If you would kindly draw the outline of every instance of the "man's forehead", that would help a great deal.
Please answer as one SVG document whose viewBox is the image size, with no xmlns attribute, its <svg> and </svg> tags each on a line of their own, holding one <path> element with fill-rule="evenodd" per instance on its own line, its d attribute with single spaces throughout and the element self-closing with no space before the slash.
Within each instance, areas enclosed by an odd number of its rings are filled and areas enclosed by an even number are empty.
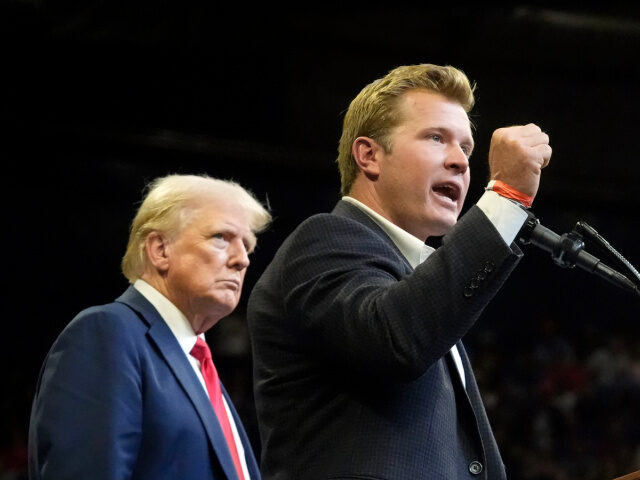
<svg viewBox="0 0 640 480">
<path fill-rule="evenodd" d="M 447 127 L 462 131 L 459 133 L 468 135 L 472 141 L 472 123 L 467 113 L 459 102 L 454 99 L 451 99 L 437 92 L 422 89 L 420 90 L 412 90 L 404 94 L 398 105 L 397 109 L 399 125 L 408 121 L 426 122 L 431 127 Z"/>
<path fill-rule="evenodd" d="M 413 89 L 406 92 L 399 97 L 398 105 L 402 108 L 406 109 L 412 106 L 418 108 L 424 109 L 445 108 L 458 112 L 468 120 L 468 114 L 460 102 L 456 99 L 452 97 L 436 91 L 425 89 Z"/>
</svg>

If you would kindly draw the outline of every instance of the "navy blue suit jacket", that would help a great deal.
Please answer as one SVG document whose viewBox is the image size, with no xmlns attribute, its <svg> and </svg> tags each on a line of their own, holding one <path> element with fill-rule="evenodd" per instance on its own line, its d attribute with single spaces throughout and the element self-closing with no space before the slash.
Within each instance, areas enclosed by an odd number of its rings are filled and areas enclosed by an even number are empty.
<svg viewBox="0 0 640 480">
<path fill-rule="evenodd" d="M 31 480 L 124 480 L 176 480 L 237 479 L 232 460 L 211 404 L 193 369 L 175 337 L 152 305 L 132 287 L 113 303 L 88 309 L 80 313 L 62 332 L 46 357 L 39 380 L 32 409 L 29 437 L 29 472 Z M 257 463 L 239 417 L 223 388 L 244 446 L 247 464 L 252 480 L 260 478 Z"/>
<path fill-rule="evenodd" d="M 468 211 L 429 259 L 414 270 L 380 227 L 355 206 L 341 200 L 331 214 L 315 215 L 301 224 L 283 244 L 251 293 L 248 306 L 248 318 L 254 358 L 255 398 L 262 442 L 262 474 L 265 479 L 458 479 L 470 478 L 505 479 L 505 470 L 461 338 L 468 332 L 522 255 L 517 246 L 508 247 L 482 211 L 475 206 Z M 460 350 L 466 379 L 465 390 L 449 352 L 454 344 Z"/>
</svg>

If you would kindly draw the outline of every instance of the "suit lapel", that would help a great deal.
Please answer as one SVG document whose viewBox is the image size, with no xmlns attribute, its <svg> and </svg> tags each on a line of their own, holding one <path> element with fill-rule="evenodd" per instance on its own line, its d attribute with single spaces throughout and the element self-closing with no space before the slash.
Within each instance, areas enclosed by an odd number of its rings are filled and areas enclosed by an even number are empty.
<svg viewBox="0 0 640 480">
<path fill-rule="evenodd" d="M 470 427 L 463 430 L 469 432 L 474 432 L 473 437 L 466 440 L 472 442 L 477 442 L 477 445 L 485 458 L 485 446 L 480 432 L 479 411 L 482 407 L 477 385 L 473 374 L 471 370 L 469 360 L 463 345 L 459 340 L 456 345 L 462 361 L 463 369 L 465 375 L 466 387 L 463 384 L 459 374 L 452 354 L 450 351 L 445 355 L 452 383 L 454 383 L 454 389 L 456 393 L 456 402 L 458 403 L 459 421 L 472 425 Z"/>
<path fill-rule="evenodd" d="M 494 472 L 502 478 L 505 478 L 504 467 L 500 455 L 499 450 L 488 419 L 475 377 L 472 373 L 467 373 L 467 392 L 470 406 L 478 429 L 479 440 L 488 468 L 488 472 Z M 471 365 L 467 354 L 461 342 L 458 342 L 458 347 L 464 367 L 467 372 L 471 372 Z"/>
<path fill-rule="evenodd" d="M 166 323 L 162 319 L 156 309 L 134 288 L 130 287 L 117 301 L 124 303 L 139 313 L 149 325 L 148 336 L 158 349 L 161 355 L 173 373 L 177 382 L 181 385 L 201 419 L 210 442 L 227 477 L 234 480 L 238 478 L 224 435 L 208 397 L 178 342 Z M 238 420 L 235 425 L 239 425 Z"/>
<path fill-rule="evenodd" d="M 236 428 L 244 449 L 246 463 L 248 472 L 251 479 L 260 479 L 260 474 L 259 467 L 253 453 L 253 448 L 244 429 L 242 422 L 223 384 L 221 382 L 221 387 L 222 393 L 226 401 L 234 421 Z"/>
<path fill-rule="evenodd" d="M 457 344 L 458 351 L 460 355 L 464 371 L 465 371 L 466 383 L 467 385 L 465 390 L 467 394 L 467 397 L 474 411 L 484 408 L 476 381 L 472 371 L 469 359 L 465 349 L 461 341 L 460 340 Z"/>
</svg>

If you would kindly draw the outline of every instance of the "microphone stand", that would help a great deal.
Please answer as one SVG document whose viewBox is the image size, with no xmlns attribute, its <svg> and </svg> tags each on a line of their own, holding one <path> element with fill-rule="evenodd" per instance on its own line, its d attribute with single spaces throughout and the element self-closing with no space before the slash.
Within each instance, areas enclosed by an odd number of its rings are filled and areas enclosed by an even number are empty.
<svg viewBox="0 0 640 480">
<path fill-rule="evenodd" d="M 640 297 L 640 275 L 636 284 L 618 271 L 603 263 L 596 257 L 584 251 L 584 242 L 582 236 L 577 229 L 592 235 L 595 232 L 594 238 L 602 238 L 590 227 L 583 222 L 578 222 L 571 232 L 559 235 L 540 224 L 540 222 L 531 211 L 527 211 L 528 217 L 518 236 L 519 242 L 524 245 L 532 244 L 550 253 L 553 260 L 558 266 L 565 268 L 573 268 L 577 266 L 604 279 L 613 284 Z M 617 252 L 607 242 L 603 240 L 605 247 L 614 252 L 618 260 L 626 265 L 632 273 L 637 274 L 636 270 Z"/>
</svg>

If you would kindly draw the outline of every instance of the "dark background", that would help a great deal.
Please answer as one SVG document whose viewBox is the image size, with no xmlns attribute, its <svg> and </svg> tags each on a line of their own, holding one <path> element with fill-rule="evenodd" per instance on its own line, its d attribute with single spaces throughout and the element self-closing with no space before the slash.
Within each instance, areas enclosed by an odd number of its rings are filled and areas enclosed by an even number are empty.
<svg viewBox="0 0 640 480">
<path fill-rule="evenodd" d="M 640 168 L 639 156 L 640 6 L 608 3 L 597 7 L 569 3 L 400 8 L 342 5 L 334 11 L 311 7 L 282 10 L 241 4 L 222 7 L 213 2 L 13 0 L 0 6 L 3 133 L 4 288 L 0 414 L 0 478 L 23 478 L 26 426 L 38 371 L 50 344 L 76 313 L 87 306 L 113 301 L 128 285 L 118 270 L 132 220 L 145 183 L 167 173 L 203 173 L 238 181 L 270 205 L 276 221 L 261 237 L 246 279 L 244 297 L 235 314 L 208 333 L 219 368 L 259 452 L 250 385 L 251 362 L 244 317 L 248 293 L 284 237 L 306 216 L 331 209 L 338 197 L 339 179 L 334 163 L 344 110 L 363 86 L 397 65 L 415 63 L 451 64 L 463 69 L 478 86 L 473 119 L 477 126 L 468 207 L 480 196 L 487 179 L 486 158 L 491 131 L 504 125 L 535 122 L 549 134 L 554 152 L 533 208 L 543 224 L 559 233 L 569 232 L 577 220 L 587 221 L 635 266 L 640 266 L 637 247 Z M 521 265 L 466 340 L 511 479 L 608 479 L 640 468 L 640 352 L 638 316 L 640 301 L 585 271 L 558 268 L 547 254 L 529 245 Z M 603 256 L 587 243 L 587 251 Z"/>
</svg>

